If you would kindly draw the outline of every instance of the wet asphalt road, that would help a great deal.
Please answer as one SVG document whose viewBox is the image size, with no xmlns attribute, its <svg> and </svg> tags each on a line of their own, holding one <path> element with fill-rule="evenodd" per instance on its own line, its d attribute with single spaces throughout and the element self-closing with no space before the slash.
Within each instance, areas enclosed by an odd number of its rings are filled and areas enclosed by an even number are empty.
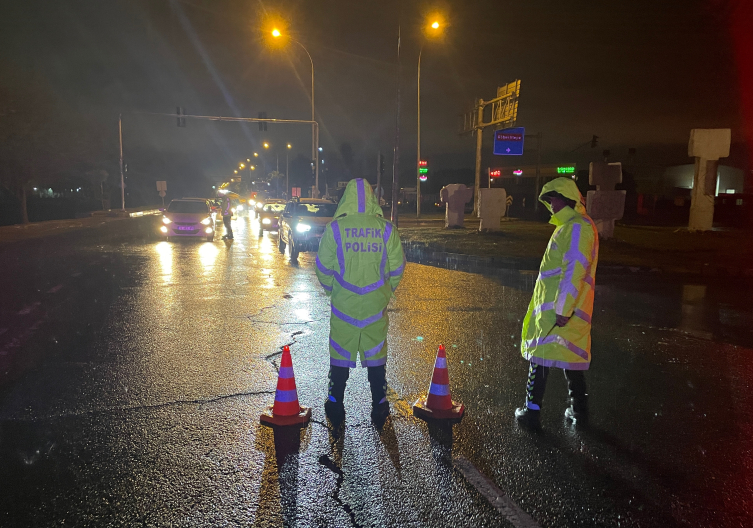
<svg viewBox="0 0 753 528">
<path fill-rule="evenodd" d="M 391 306 L 388 373 L 393 414 L 380 432 L 370 423 L 368 383 L 361 368 L 353 372 L 346 394 L 346 433 L 336 442 L 330 438 L 322 406 L 326 394 L 328 303 L 314 276 L 314 254 L 302 254 L 297 265 L 278 253 L 274 234 L 258 239 L 254 219 L 236 220 L 234 243 L 193 241 L 162 242 L 152 235 L 154 219 L 148 217 L 0 247 L 0 526 L 511 526 L 452 464 L 457 457 L 468 459 L 541 526 L 750 526 L 753 522 L 753 312 L 748 301 L 749 286 L 733 283 L 691 284 L 655 277 L 597 277 L 592 368 L 587 375 L 592 415 L 591 427 L 578 431 L 564 423 L 565 379 L 554 370 L 545 399 L 542 435 L 519 430 L 511 417 L 515 407 L 523 403 L 526 367 L 517 350 L 521 322 L 530 296 L 531 278 L 510 282 L 411 264 Z M 298 434 L 260 427 L 257 417 L 273 397 L 281 346 L 290 343 L 301 404 L 313 407 L 313 422 Z M 428 387 L 437 344 L 446 344 L 453 397 L 466 403 L 466 418 L 453 428 L 428 425 L 411 417 L 410 406 Z"/>
</svg>

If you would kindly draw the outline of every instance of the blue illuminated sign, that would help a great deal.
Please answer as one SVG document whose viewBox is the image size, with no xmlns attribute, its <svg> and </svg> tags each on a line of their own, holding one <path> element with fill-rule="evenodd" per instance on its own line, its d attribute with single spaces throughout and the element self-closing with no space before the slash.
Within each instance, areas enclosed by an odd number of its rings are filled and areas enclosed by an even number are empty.
<svg viewBox="0 0 753 528">
<path fill-rule="evenodd" d="M 525 129 L 522 127 L 499 130 L 495 132 L 494 143 L 494 155 L 523 155 L 524 143 Z"/>
</svg>

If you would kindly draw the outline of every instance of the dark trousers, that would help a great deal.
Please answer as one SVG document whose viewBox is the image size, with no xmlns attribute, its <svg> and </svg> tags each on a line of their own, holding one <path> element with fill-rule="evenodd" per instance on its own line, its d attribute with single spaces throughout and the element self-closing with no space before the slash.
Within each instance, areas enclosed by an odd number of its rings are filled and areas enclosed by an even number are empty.
<svg viewBox="0 0 753 528">
<path fill-rule="evenodd" d="M 367 377 L 370 384 L 372 399 L 372 405 L 377 405 L 386 401 L 386 390 L 387 386 L 386 379 L 386 369 L 385 365 L 373 367 L 368 367 Z M 348 367 L 331 366 L 329 373 L 329 401 L 338 402 L 342 403 L 344 398 L 344 394 L 350 371 Z"/>
<path fill-rule="evenodd" d="M 529 369 L 526 396 L 526 406 L 530 409 L 536 411 L 540 410 L 542 403 L 550 368 L 530 362 Z M 565 369 L 564 374 L 568 383 L 568 390 L 572 405 L 577 412 L 585 412 L 587 404 L 587 389 L 583 370 L 569 370 Z"/>
<path fill-rule="evenodd" d="M 234 238 L 231 223 L 231 216 L 223 216 L 223 222 L 225 229 L 225 236 L 230 239 Z"/>
</svg>

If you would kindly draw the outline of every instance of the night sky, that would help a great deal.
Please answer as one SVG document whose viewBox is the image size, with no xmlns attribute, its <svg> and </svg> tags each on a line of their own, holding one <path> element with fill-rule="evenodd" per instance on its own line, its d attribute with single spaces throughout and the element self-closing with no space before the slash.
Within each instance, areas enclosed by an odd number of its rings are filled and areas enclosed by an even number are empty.
<svg viewBox="0 0 753 528">
<path fill-rule="evenodd" d="M 172 112 L 183 105 L 189 113 L 255 117 L 261 110 L 276 118 L 309 119 L 310 62 L 304 52 L 292 42 L 281 49 L 269 46 L 267 35 L 273 23 L 291 32 L 310 52 L 316 68 L 316 112 L 322 126 L 323 159 L 348 141 L 370 177 L 377 150 L 392 153 L 395 125 L 397 31 L 402 30 L 402 98 L 401 145 L 404 174 L 414 171 L 416 134 L 416 64 L 426 15 L 438 11 L 449 24 L 442 38 L 425 41 L 422 57 L 422 148 L 433 169 L 472 168 L 474 139 L 457 135 L 458 116 L 476 97 L 493 98 L 497 86 L 518 78 L 522 81 L 518 125 L 545 135 L 545 162 L 599 160 L 603 148 L 611 149 L 615 159 L 624 158 L 628 147 L 635 147 L 645 163 L 688 162 L 686 146 L 690 128 L 731 127 L 734 142 L 742 143 L 753 134 L 746 126 L 741 100 L 753 87 L 740 88 L 751 53 L 739 47 L 752 41 L 731 29 L 746 9 L 734 10 L 735 1 L 645 0 L 594 2 L 528 1 L 458 1 L 435 4 L 401 1 L 366 2 L 337 0 L 271 2 L 230 0 L 69 0 L 5 2 L 0 20 L 0 67 L 30 73 L 50 87 L 62 104 L 102 127 L 106 154 L 117 162 L 117 114 L 123 111 L 126 149 L 168 167 L 189 165 L 210 178 L 222 178 L 266 139 L 274 145 L 293 143 L 293 154 L 310 155 L 310 128 L 306 126 L 272 126 L 262 134 L 255 125 L 189 122 L 187 128 L 177 128 L 174 119 L 130 116 L 129 111 Z M 596 134 L 601 138 L 598 149 L 583 148 L 570 152 Z M 739 147 L 734 160 L 746 160 Z M 497 163 L 485 154 L 484 164 Z"/>
</svg>

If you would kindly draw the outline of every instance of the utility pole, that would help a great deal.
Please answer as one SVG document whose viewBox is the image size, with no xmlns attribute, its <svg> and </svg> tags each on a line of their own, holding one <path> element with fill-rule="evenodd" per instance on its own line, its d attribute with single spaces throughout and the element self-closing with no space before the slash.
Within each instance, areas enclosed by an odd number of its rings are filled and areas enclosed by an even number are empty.
<svg viewBox="0 0 753 528">
<path fill-rule="evenodd" d="M 124 173 L 123 150 L 122 121 L 122 112 L 119 116 L 119 163 L 121 182 L 121 199 L 122 211 L 125 212 L 125 195 L 124 191 L 125 187 L 124 180 Z"/>
<path fill-rule="evenodd" d="M 398 29 L 397 50 L 397 103 L 396 122 L 395 139 L 393 163 L 392 197 L 391 220 L 395 227 L 398 227 L 398 211 L 399 175 L 399 162 L 400 118 L 401 94 L 400 95 L 401 81 L 400 43 L 401 45 L 400 25 Z"/>
<path fill-rule="evenodd" d="M 534 211 L 538 213 L 539 207 L 539 199 L 538 199 L 541 187 L 541 163 L 542 141 L 542 133 L 538 132 L 535 136 L 537 140 L 537 151 L 536 174 L 536 187 L 534 203 Z"/>
<path fill-rule="evenodd" d="M 483 127 L 480 126 L 483 121 L 483 115 L 484 103 L 483 99 L 479 99 L 477 105 L 477 122 L 479 125 L 476 131 L 475 173 L 474 192 L 474 200 L 473 215 L 479 217 L 480 177 L 482 157 Z"/>
<path fill-rule="evenodd" d="M 380 150 L 377 157 L 377 163 L 376 172 L 377 174 L 376 179 L 377 201 L 379 206 L 381 207 L 381 175 L 382 155 Z"/>
</svg>

